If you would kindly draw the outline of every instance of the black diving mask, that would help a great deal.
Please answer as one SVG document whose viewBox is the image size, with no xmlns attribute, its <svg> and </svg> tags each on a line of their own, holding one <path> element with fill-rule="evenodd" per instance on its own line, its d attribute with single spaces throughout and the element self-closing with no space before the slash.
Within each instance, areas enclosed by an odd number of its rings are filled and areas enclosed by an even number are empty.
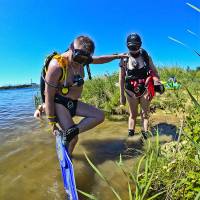
<svg viewBox="0 0 200 200">
<path fill-rule="evenodd" d="M 87 65 L 91 63 L 92 63 L 93 59 L 92 60 L 92 55 L 86 51 L 85 51 L 81 49 L 73 49 L 72 52 L 72 57 L 73 61 L 78 63 L 82 65 Z"/>
<path fill-rule="evenodd" d="M 141 43 L 135 43 L 129 42 L 127 45 L 127 46 L 129 50 L 130 51 L 134 51 L 132 52 L 137 51 L 140 49 L 141 45 Z"/>
</svg>

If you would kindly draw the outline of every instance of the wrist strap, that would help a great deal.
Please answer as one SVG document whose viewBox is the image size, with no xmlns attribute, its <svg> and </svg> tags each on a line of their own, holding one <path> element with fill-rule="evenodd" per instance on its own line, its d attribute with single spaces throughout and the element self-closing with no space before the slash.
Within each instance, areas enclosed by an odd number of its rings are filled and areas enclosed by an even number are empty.
<svg viewBox="0 0 200 200">
<path fill-rule="evenodd" d="M 46 118 L 51 119 L 55 119 L 57 117 L 55 116 L 50 116 L 50 115 Z"/>
<path fill-rule="evenodd" d="M 55 125 L 57 123 L 55 122 L 48 122 L 49 125 Z"/>
</svg>

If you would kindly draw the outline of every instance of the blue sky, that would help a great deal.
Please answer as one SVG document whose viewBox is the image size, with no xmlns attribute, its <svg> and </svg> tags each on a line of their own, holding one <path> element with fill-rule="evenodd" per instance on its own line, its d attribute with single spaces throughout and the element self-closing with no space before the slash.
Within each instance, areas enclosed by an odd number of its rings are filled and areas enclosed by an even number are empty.
<svg viewBox="0 0 200 200">
<path fill-rule="evenodd" d="M 200 65 L 200 58 L 193 53 L 192 51 L 181 46 L 168 39 L 168 36 L 173 37 L 200 51 L 200 39 L 191 34 L 186 31 L 188 29 L 200 35 L 200 13 L 185 4 L 188 2 L 200 8 L 200 2 L 197 0 L 165 0 L 156 0 L 152 1 L 144 0 L 119 0 L 111 1 L 107 0 L 95 1 L 94 0 L 76 1 L 63 0 L 59 1 L 21 0 L 14 1 L 10 0 L 0 0 L 0 67 L 1 71 L 0 76 L 0 85 L 29 83 L 31 80 L 38 83 L 42 64 L 45 56 L 53 50 L 60 52 L 64 51 L 75 37 L 79 35 L 85 34 L 91 37 L 95 42 L 96 46 L 95 55 L 101 55 L 127 51 L 125 43 L 127 35 L 132 32 L 138 32 L 141 36 L 143 40 L 143 46 L 149 53 L 152 57 L 155 64 L 160 66 L 169 65 L 180 65 L 183 67 L 189 66 L 193 68 Z M 98 75 L 118 70 L 118 61 L 113 62 L 101 65 L 92 65 L 91 70 L 94 75 Z"/>
</svg>

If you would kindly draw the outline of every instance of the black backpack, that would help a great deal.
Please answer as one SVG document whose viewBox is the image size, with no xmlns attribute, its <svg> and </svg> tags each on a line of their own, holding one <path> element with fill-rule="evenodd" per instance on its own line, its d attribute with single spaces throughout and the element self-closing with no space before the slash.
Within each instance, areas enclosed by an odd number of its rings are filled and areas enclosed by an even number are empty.
<svg viewBox="0 0 200 200">
<path fill-rule="evenodd" d="M 58 54 L 55 50 L 53 53 L 49 54 L 46 58 L 44 62 L 44 66 L 43 64 L 40 80 L 40 91 L 42 99 L 42 103 L 46 102 L 45 101 L 45 97 L 44 93 L 45 89 L 45 79 L 46 73 L 48 69 L 49 64 L 52 59 L 55 55 L 59 55 Z"/>
<path fill-rule="evenodd" d="M 147 52 L 145 52 L 147 51 L 141 48 L 140 51 L 140 55 L 142 56 L 147 67 L 149 67 L 149 56 Z"/>
</svg>

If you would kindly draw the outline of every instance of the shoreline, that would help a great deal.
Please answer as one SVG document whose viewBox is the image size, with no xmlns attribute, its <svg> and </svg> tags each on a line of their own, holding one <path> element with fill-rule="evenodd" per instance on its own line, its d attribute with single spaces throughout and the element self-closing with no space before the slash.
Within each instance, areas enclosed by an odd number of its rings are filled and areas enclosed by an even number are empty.
<svg viewBox="0 0 200 200">
<path fill-rule="evenodd" d="M 19 85 L 15 85 L 11 86 L 13 85 L 5 86 L 0 86 L 0 90 L 5 90 L 14 89 L 29 88 L 35 88 L 39 87 L 39 84 L 33 83 L 31 84 L 25 84 Z"/>
</svg>

